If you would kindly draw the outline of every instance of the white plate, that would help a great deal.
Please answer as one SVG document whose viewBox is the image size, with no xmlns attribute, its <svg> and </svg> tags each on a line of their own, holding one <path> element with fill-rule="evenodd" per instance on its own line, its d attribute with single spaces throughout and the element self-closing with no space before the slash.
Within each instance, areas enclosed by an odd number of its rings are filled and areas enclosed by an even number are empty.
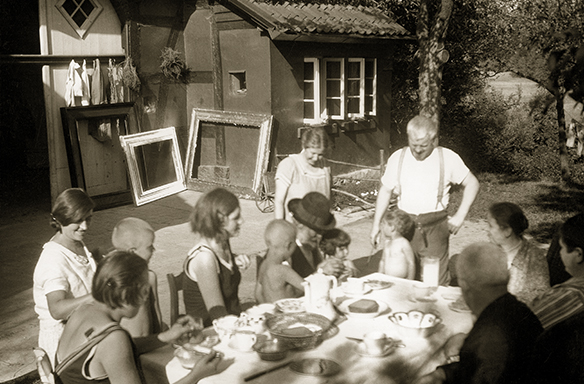
<svg viewBox="0 0 584 384">
<path fill-rule="evenodd" d="M 306 311 L 304 304 L 304 298 L 291 298 L 289 299 L 283 299 L 279 300 L 274 303 L 276 307 L 280 312 L 285 313 L 300 313 Z"/>
<path fill-rule="evenodd" d="M 347 295 L 352 296 L 362 296 L 372 291 L 372 289 L 369 285 L 365 284 L 364 285 L 364 289 L 361 291 L 353 291 L 348 289 L 345 285 L 341 286 L 342 291 Z"/>
<path fill-rule="evenodd" d="M 370 280 L 365 280 L 365 284 L 369 286 L 371 289 L 376 290 L 386 289 L 391 287 L 395 284 L 393 282 L 381 280 L 372 279 Z"/>
<path fill-rule="evenodd" d="M 464 303 L 459 300 L 449 303 L 448 307 L 453 311 L 461 313 L 470 313 L 471 311 L 469 307 Z"/>
<path fill-rule="evenodd" d="M 339 306 L 339 310 L 351 318 L 360 319 L 369 319 L 374 318 L 381 314 L 381 313 L 385 312 L 390 308 L 387 304 L 381 301 L 372 299 L 367 299 L 377 302 L 379 307 L 376 312 L 366 313 L 355 313 L 349 311 L 349 305 L 361 299 L 356 297 L 355 299 L 351 299 L 343 301 Z"/>
</svg>

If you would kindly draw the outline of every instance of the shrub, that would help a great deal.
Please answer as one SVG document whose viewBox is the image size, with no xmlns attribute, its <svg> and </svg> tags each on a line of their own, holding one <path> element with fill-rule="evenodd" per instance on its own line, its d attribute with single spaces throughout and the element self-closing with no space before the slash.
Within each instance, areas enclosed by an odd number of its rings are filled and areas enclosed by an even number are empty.
<svg viewBox="0 0 584 384">
<path fill-rule="evenodd" d="M 522 102 L 520 95 L 506 98 L 496 91 L 481 90 L 468 97 L 445 114 L 441 127 L 441 142 L 461 155 L 474 172 L 491 172 L 508 174 L 534 180 L 546 179 L 557 180 L 559 176 L 559 156 L 557 152 L 557 125 L 554 111 L 549 110 L 545 113 L 540 99 L 546 96 L 537 94 L 530 106 Z"/>
</svg>

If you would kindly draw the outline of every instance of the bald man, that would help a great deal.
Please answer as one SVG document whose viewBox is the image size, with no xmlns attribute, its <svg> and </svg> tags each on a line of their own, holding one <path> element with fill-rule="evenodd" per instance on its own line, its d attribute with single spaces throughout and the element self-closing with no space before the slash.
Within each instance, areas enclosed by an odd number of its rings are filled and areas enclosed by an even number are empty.
<svg viewBox="0 0 584 384">
<path fill-rule="evenodd" d="M 458 361 L 438 367 L 435 371 L 417 380 L 416 384 L 441 383 L 526 383 L 530 372 L 530 356 L 537 338 L 544 329 L 537 318 L 526 305 L 519 301 L 506 290 L 509 278 L 506 257 L 501 248 L 491 243 L 475 243 L 464 249 L 458 258 L 456 266 L 459 277 L 459 282 L 465 301 L 477 319 L 472 329 L 465 339 L 460 350 Z"/>
<path fill-rule="evenodd" d="M 149 262 L 155 250 L 154 246 L 155 232 L 151 225 L 142 219 L 132 217 L 128 217 L 119 221 L 114 228 L 112 234 L 112 244 L 116 250 L 132 252 Z M 162 317 L 159 302 L 157 288 L 157 275 L 151 270 L 149 270 L 150 295 L 135 317 L 122 319 L 121 324 L 133 337 L 143 337 L 159 333 L 163 330 Z"/>
</svg>

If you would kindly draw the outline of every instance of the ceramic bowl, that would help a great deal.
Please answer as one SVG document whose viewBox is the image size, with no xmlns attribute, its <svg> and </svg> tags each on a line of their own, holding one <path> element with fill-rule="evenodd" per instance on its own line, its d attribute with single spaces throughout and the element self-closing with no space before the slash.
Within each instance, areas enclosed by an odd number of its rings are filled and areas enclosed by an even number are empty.
<svg viewBox="0 0 584 384">
<path fill-rule="evenodd" d="M 397 312 L 388 317 L 390 320 L 397 325 L 398 330 L 403 337 L 427 337 L 433 333 L 442 320 L 438 315 L 429 312 L 427 313 L 415 310 L 407 312 Z"/>
<path fill-rule="evenodd" d="M 276 338 L 272 339 L 258 342 L 253 346 L 254 351 L 256 351 L 262 360 L 271 361 L 276 361 L 284 359 L 287 356 L 289 349 L 286 345 Z"/>
</svg>

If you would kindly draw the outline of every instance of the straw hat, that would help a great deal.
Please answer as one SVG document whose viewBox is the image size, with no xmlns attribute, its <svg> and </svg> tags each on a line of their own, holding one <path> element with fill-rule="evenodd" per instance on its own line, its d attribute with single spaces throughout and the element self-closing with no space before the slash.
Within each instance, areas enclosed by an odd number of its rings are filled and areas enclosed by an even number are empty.
<svg viewBox="0 0 584 384">
<path fill-rule="evenodd" d="M 288 203 L 288 209 L 296 220 L 301 223 L 318 232 L 322 232 L 334 228 L 336 224 L 335 216 L 331 212 L 331 201 L 319 192 L 309 192 L 301 199 L 291 199 Z"/>
</svg>

